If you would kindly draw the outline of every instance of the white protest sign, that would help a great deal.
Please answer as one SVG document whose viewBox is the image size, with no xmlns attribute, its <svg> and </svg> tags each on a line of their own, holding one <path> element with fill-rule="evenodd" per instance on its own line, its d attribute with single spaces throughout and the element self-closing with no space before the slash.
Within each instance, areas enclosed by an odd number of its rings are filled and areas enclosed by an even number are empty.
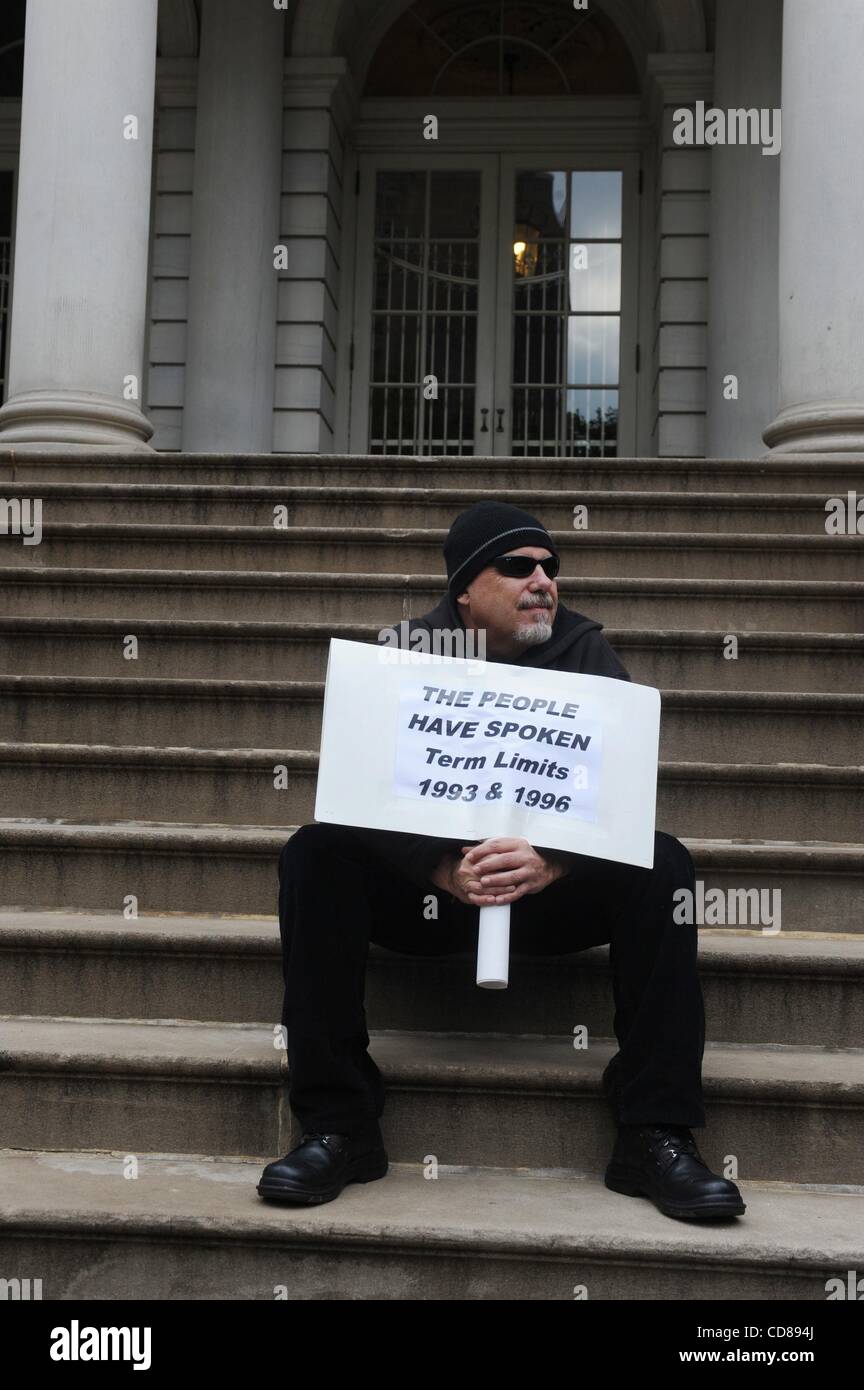
<svg viewBox="0 0 864 1390">
<path fill-rule="evenodd" d="M 329 654 L 315 814 L 320 821 L 425 834 L 468 842 L 496 836 L 520 837 L 537 847 L 553 848 L 649 867 L 653 864 L 660 698 L 658 690 L 619 680 L 502 663 L 446 657 L 332 639 Z"/>
</svg>

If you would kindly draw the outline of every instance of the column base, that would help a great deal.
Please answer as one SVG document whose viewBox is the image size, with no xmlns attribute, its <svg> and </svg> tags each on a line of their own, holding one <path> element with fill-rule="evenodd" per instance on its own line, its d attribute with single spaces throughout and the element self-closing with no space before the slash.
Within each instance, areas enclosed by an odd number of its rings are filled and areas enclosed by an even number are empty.
<svg viewBox="0 0 864 1390">
<path fill-rule="evenodd" d="M 41 389 L 13 394 L 0 408 L 0 445 L 62 446 L 107 447 L 112 449 L 154 451 L 147 441 L 153 433 L 153 428 L 138 406 L 95 392 Z"/>
<path fill-rule="evenodd" d="M 840 401 L 799 405 L 785 408 L 764 431 L 762 438 L 772 452 L 817 454 L 864 453 L 864 403 Z"/>
</svg>

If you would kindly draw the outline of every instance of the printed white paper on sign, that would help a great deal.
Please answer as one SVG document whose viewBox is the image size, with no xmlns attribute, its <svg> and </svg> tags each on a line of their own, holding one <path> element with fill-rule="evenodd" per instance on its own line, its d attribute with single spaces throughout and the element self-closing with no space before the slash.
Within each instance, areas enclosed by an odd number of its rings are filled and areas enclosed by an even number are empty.
<svg viewBox="0 0 864 1390">
<path fill-rule="evenodd" d="M 445 679 L 419 679 L 410 672 L 402 674 L 396 750 L 395 786 L 399 796 L 469 802 L 501 802 L 571 819 L 595 822 L 601 767 L 602 722 L 591 714 L 592 700 L 564 702 L 488 689 L 453 690 Z"/>
<path fill-rule="evenodd" d="M 495 836 L 521 837 L 538 847 L 554 848 L 645 866 L 653 865 L 660 699 L 658 690 L 624 681 L 495 662 L 460 659 L 332 639 L 328 664 L 315 816 L 320 821 L 401 831 L 472 842 Z"/>
</svg>

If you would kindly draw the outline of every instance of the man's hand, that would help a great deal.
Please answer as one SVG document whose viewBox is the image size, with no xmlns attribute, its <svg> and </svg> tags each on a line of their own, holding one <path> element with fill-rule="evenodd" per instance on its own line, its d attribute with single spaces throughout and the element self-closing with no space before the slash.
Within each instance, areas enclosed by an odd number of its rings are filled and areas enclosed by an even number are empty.
<svg viewBox="0 0 864 1390">
<path fill-rule="evenodd" d="M 495 837 L 474 846 L 462 846 L 462 861 L 451 858 L 443 859 L 431 880 L 463 902 L 482 907 L 509 904 L 526 895 L 540 892 L 567 872 L 565 865 L 547 859 L 524 839 Z"/>
<path fill-rule="evenodd" d="M 454 854 L 444 857 L 431 876 L 431 880 L 435 885 L 453 896 L 463 903 L 474 903 L 477 899 L 468 895 L 464 886 L 456 880 L 456 873 L 460 869 L 462 861 L 459 856 Z M 479 889 L 479 880 L 476 885 Z"/>
</svg>

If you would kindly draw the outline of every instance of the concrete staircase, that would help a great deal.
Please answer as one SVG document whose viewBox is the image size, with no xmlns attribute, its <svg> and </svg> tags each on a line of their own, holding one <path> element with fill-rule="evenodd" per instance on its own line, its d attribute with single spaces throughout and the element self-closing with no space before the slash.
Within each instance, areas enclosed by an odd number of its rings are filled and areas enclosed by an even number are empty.
<svg viewBox="0 0 864 1390">
<path fill-rule="evenodd" d="M 45 1298 L 344 1298 L 445 1299 L 698 1298 L 823 1299 L 826 1279 L 864 1268 L 864 836 L 862 832 L 864 587 L 861 538 L 825 535 L 825 500 L 861 488 L 864 462 L 791 459 L 753 462 L 495 460 L 28 454 L 0 453 L 0 493 L 43 500 L 42 544 L 0 535 L 0 953 L 0 1102 L 0 1275 L 43 1278 Z M 508 992 L 477 991 L 470 959 L 410 958 L 371 948 L 367 1008 L 375 1055 L 387 1079 L 389 1176 L 317 1209 L 267 1207 L 254 1192 L 261 1165 L 297 1142 L 285 1096 L 286 1062 L 274 1033 L 282 996 L 275 898 L 278 851 L 295 826 L 312 818 L 326 649 L 331 635 L 372 641 L 380 628 L 430 608 L 442 590 L 440 546 L 452 517 L 471 501 L 492 495 L 524 505 L 556 530 L 565 555 L 562 601 L 600 619 L 635 679 L 660 686 L 665 698 L 658 824 L 686 841 L 707 889 L 782 889 L 782 932 L 728 925 L 702 928 L 701 966 L 708 1018 L 705 1082 L 709 1127 L 696 1138 L 716 1169 L 734 1162 L 749 1211 L 741 1220 L 702 1227 L 665 1218 L 650 1204 L 607 1192 L 601 1177 L 615 1135 L 598 1082 L 613 1048 L 607 948 L 552 960 L 515 959 Z M 275 765 L 290 767 L 289 789 L 273 790 Z M 589 529 L 573 531 L 574 506 L 588 506 Z M 573 1049 L 574 1025 L 588 1026 L 589 1048 Z"/>
</svg>

